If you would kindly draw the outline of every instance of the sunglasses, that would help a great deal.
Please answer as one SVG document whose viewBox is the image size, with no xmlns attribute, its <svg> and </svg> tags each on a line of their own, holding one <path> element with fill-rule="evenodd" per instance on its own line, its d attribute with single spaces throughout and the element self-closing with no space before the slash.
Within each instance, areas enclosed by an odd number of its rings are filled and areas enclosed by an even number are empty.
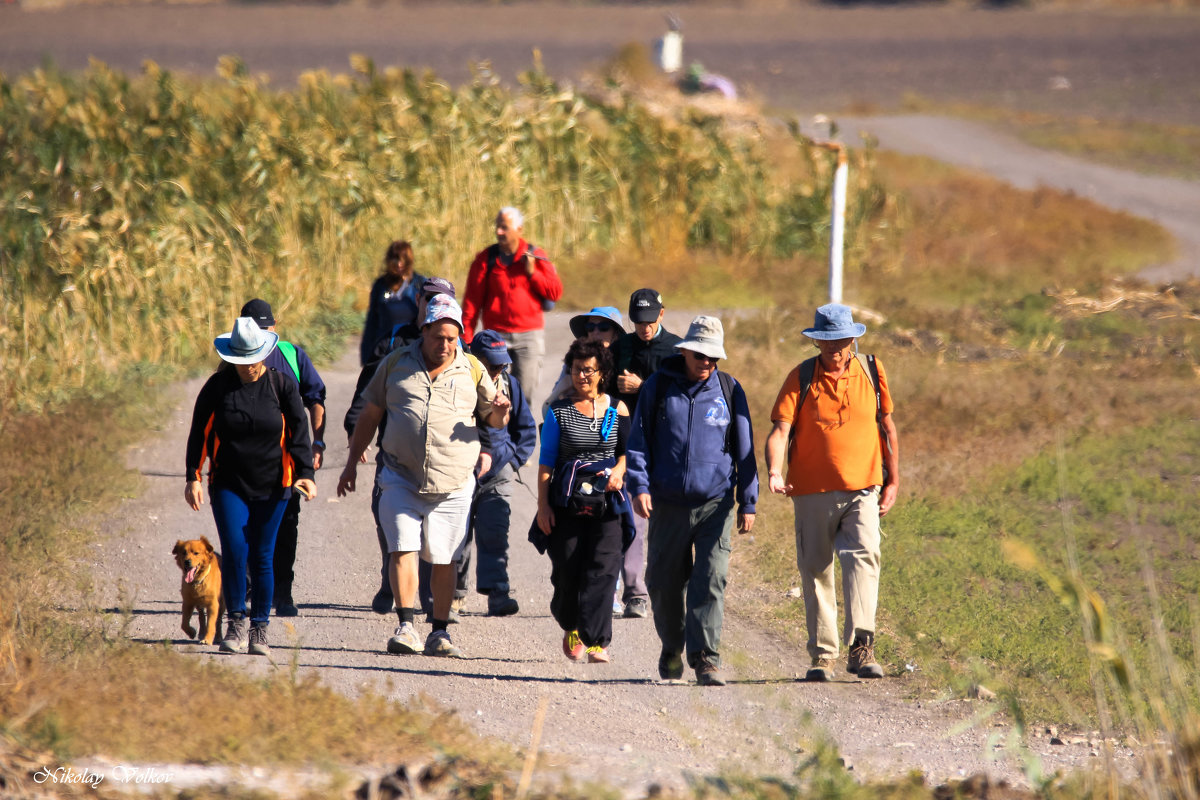
<svg viewBox="0 0 1200 800">
<path fill-rule="evenodd" d="M 607 332 L 611 331 L 613 329 L 613 325 L 608 322 L 587 322 L 584 329 L 589 333 L 594 331 Z"/>
<path fill-rule="evenodd" d="M 684 350 L 692 359 L 699 362 L 711 363 L 716 364 L 720 359 L 713 357 L 690 350 Z"/>
</svg>

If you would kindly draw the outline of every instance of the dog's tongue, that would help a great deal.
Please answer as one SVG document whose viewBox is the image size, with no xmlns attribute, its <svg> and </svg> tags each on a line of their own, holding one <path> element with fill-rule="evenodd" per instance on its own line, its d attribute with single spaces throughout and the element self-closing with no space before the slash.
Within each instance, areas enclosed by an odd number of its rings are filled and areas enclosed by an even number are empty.
<svg viewBox="0 0 1200 800">
<path fill-rule="evenodd" d="M 187 572 L 184 579 L 187 584 L 193 582 L 196 576 L 197 568 L 192 566 Z"/>
</svg>

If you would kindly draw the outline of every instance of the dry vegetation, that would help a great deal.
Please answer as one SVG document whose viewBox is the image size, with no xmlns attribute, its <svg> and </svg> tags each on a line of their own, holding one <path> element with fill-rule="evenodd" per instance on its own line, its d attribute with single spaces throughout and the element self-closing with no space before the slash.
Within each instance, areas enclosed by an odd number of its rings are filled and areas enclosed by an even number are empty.
<svg viewBox="0 0 1200 800">
<path fill-rule="evenodd" d="M 752 309 L 729 323 L 732 368 L 748 389 L 760 437 L 782 376 L 810 350 L 799 334 L 824 294 L 824 198 L 831 166 L 822 152 L 771 126 L 727 123 L 688 105 L 650 114 L 631 91 L 585 100 L 538 78 L 516 99 L 484 80 L 458 95 L 428 77 L 374 74 L 368 64 L 352 84 L 313 75 L 295 97 L 270 93 L 230 66 L 227 87 L 191 87 L 154 71 L 134 85 L 98 67 L 80 84 L 48 74 L 0 86 L 0 112 L 16 115 L 0 137 L 38 133 L 22 153 L 24 189 L 0 180 L 0 209 L 23 222 L 5 229 L 5 291 L 25 316 L 4 319 L 25 402 L 41 402 L 125 360 L 187 364 L 226 320 L 233 299 L 269 286 L 295 311 L 334 299 L 323 325 L 337 330 L 399 221 L 419 219 L 422 266 L 458 279 L 493 194 L 520 191 L 527 174 L 548 159 L 571 167 L 537 181 L 558 189 L 518 196 L 537 216 L 538 240 L 559 253 L 568 293 L 582 306 L 626 297 L 654 268 L 656 286 L 679 305 Z M 1129 569 L 1143 541 L 1133 536 L 1110 548 L 1114 517 L 1154 530 L 1152 558 L 1193 561 L 1194 441 L 1176 428 L 1195 424 L 1197 285 L 1158 291 L 1119 279 L 1170 247 L 1161 230 L 1055 192 L 1024 193 L 923 162 L 856 152 L 848 297 L 872 313 L 864 347 L 884 356 L 895 390 L 904 449 L 904 501 L 890 520 L 881 653 L 889 665 L 920 661 L 930 690 L 986 679 L 998 681 L 1015 714 L 1072 706 L 1166 744 L 1148 782 L 1130 796 L 1190 797 L 1196 735 L 1194 685 L 1178 660 L 1195 658 L 1188 594 L 1200 581 L 1190 570 Z M 259 683 L 129 643 L 118 632 L 61 610 L 87 604 L 87 587 L 71 569 L 88 537 L 77 516 L 127 485 L 111 454 L 137 435 L 144 399 L 125 395 L 61 404 L 53 417 L 3 416 L 5 449 L 23 456 L 0 463 L 0 517 L 13 523 L 0 548 L 0 627 L 0 733 L 63 756 L 98 751 L 141 758 L 162 758 L 161 742 L 217 759 L 367 764 L 417 745 L 455 756 L 469 750 L 484 762 L 462 785 L 511 793 L 510 754 L 482 752 L 461 729 L 420 710 L 339 697 L 290 675 Z M 794 580 L 787 507 L 764 502 L 754 570 L 773 596 Z M 809 789 L 824 797 L 929 797 L 919 782 L 859 788 L 831 761 L 816 765 Z M 207 161 L 196 175 L 165 172 L 173 154 L 138 150 L 139 130 L 153 114 L 178 126 L 177 145 Z M 227 736 L 204 742 L 174 714 L 200 687 Z M 106 162 L 123 147 L 161 161 L 150 191 Z M 747 780 L 726 782 L 722 793 L 739 797 L 799 796 L 796 788 Z M 127 321 L 172 332 L 163 352 L 134 351 Z M 112 135 L 110 149 L 90 154 L 68 131 L 82 122 Z M 307 721 L 249 749 L 265 713 Z M 764 608 L 783 636 L 796 636 L 799 604 Z M 370 117 L 376 141 L 329 135 Z M 1138 453 L 1137 469 L 1164 477 L 1120 490 Z M 484 120 L 500 120 L 498 140 L 471 137 Z M 1096 602 L 1088 584 L 1121 592 L 1110 607 Z M 115 107 L 142 108 L 140 123 L 121 123 Z M 1099 785 L 1061 789 L 1069 797 L 1099 796 Z M 1157 575 L 1157 594 L 1147 599 L 1136 590 Z M 38 268 L 14 275 L 17 252 Z M 80 709 L 83 676 L 96 703 Z M 596 297 L 596 274 L 605 275 L 605 297 Z M 46 391 L 59 370 L 72 378 Z M 79 349 L 59 365 L 49 355 Z M 1153 647 L 1121 639 L 1146 634 Z M 109 171 L 89 176 L 82 163 Z"/>
</svg>

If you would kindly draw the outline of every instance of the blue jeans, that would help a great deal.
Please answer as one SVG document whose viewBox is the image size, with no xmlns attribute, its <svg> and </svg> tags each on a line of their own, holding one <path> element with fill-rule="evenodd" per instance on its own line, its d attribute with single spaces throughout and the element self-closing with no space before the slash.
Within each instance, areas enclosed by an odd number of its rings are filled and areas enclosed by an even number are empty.
<svg viewBox="0 0 1200 800">
<path fill-rule="evenodd" d="M 245 616 L 245 599 L 248 573 L 251 578 L 252 588 L 250 621 L 255 625 L 267 626 L 274 592 L 273 558 L 276 536 L 287 505 L 287 499 L 247 501 L 231 490 L 215 486 L 211 491 L 212 506 L 222 550 L 222 579 L 227 615 Z"/>
</svg>

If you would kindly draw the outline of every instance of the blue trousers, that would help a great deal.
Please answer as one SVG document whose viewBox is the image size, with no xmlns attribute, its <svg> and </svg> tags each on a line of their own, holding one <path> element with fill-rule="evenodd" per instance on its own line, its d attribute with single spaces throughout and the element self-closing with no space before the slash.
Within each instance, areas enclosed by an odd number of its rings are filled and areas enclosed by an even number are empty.
<svg viewBox="0 0 1200 800">
<path fill-rule="evenodd" d="M 287 499 L 247 501 L 230 489 L 216 487 L 211 490 L 212 508 L 222 549 L 222 578 L 226 612 L 230 617 L 246 615 L 245 600 L 248 574 L 252 587 L 250 621 L 257 626 L 267 626 L 273 598 L 274 584 L 273 558 L 276 536 L 287 505 Z"/>
</svg>

